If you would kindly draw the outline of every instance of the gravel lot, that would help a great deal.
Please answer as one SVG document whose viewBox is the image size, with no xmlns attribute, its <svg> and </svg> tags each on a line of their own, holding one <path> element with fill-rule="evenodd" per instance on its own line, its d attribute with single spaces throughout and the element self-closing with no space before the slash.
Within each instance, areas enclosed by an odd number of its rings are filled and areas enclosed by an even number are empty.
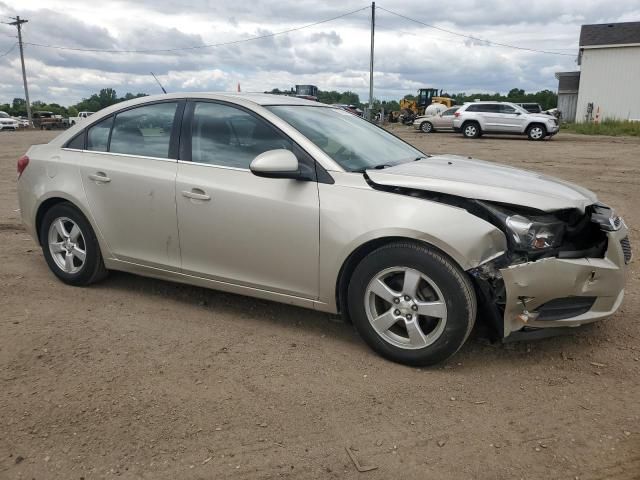
<svg viewBox="0 0 640 480">
<path fill-rule="evenodd" d="M 640 479 L 640 274 L 637 261 L 632 265 L 625 304 L 615 317 L 570 335 L 529 343 L 494 345 L 476 332 L 454 360 L 439 368 L 417 369 L 389 363 L 372 353 L 349 326 L 327 315 L 259 300 L 118 273 L 92 288 L 81 289 L 65 286 L 48 271 L 40 250 L 20 227 L 15 187 L 15 162 L 30 144 L 49 141 L 56 132 L 0 132 L 0 479 L 181 478 L 210 478 L 522 479 Z M 640 139 L 561 135 L 538 144 L 521 138 L 484 138 L 472 141 L 450 134 L 421 134 L 397 125 L 393 131 L 425 151 L 470 155 L 556 175 L 595 190 L 603 201 L 616 207 L 630 225 L 634 250 L 640 252 Z M 345 448 L 349 446 L 360 464 L 378 469 L 359 474 Z"/>
</svg>

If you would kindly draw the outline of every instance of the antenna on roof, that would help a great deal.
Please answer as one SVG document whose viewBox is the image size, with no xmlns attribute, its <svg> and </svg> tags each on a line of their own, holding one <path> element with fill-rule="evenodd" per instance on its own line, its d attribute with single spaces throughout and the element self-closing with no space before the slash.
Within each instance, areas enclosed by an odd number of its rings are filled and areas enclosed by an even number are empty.
<svg viewBox="0 0 640 480">
<path fill-rule="evenodd" d="M 162 90 L 164 94 L 167 94 L 167 92 L 158 79 L 153 72 L 150 72 L 150 73 L 156 81 Z"/>
</svg>

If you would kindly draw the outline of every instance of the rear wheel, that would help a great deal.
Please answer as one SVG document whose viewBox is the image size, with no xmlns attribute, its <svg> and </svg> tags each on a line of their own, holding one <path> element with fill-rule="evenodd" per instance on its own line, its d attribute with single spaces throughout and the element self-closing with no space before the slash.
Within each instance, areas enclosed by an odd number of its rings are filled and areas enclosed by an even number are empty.
<svg viewBox="0 0 640 480">
<path fill-rule="evenodd" d="M 528 139 L 534 141 L 538 141 L 543 140 L 546 136 L 546 129 L 543 125 L 537 124 L 533 124 L 528 128 L 527 133 Z"/>
<path fill-rule="evenodd" d="M 481 133 L 480 125 L 476 122 L 468 122 L 463 125 L 462 130 L 463 136 L 466 138 L 478 138 Z"/>
<path fill-rule="evenodd" d="M 359 263 L 351 279 L 348 291 L 349 312 L 356 329 L 371 348 L 390 360 L 409 365 L 431 365 L 445 360 L 457 352 L 467 338 L 475 321 L 476 311 L 476 298 L 471 284 L 459 267 L 443 254 L 425 245 L 407 242 L 399 242 L 384 246 L 372 252 Z"/>
<path fill-rule="evenodd" d="M 425 133 L 431 133 L 433 130 L 434 132 L 433 126 L 431 122 L 425 121 L 420 126 L 421 131 Z"/>
<path fill-rule="evenodd" d="M 55 205 L 44 214 L 40 230 L 40 240 L 45 258 L 50 269 L 59 279 L 68 284 L 78 286 L 88 285 L 98 281 L 105 277 L 107 273 L 97 239 L 91 226 L 84 216 L 71 203 L 63 202 Z"/>
</svg>

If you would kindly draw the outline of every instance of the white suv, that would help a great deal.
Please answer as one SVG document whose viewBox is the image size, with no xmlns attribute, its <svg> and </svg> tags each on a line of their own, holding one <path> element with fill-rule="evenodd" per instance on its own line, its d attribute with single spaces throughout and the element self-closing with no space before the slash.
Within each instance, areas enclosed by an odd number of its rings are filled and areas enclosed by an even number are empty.
<svg viewBox="0 0 640 480">
<path fill-rule="evenodd" d="M 10 129 L 16 131 L 19 127 L 19 122 L 15 119 L 7 114 L 6 112 L 0 111 L 0 130 Z"/>
<path fill-rule="evenodd" d="M 543 140 L 546 136 L 551 137 L 559 131 L 559 126 L 556 118 L 545 114 L 532 114 L 514 103 L 489 101 L 491 102 L 476 102 L 464 104 L 456 111 L 453 123 L 454 130 L 463 134 L 466 138 L 476 138 L 485 133 L 516 134 L 527 135 L 530 140 Z"/>
</svg>

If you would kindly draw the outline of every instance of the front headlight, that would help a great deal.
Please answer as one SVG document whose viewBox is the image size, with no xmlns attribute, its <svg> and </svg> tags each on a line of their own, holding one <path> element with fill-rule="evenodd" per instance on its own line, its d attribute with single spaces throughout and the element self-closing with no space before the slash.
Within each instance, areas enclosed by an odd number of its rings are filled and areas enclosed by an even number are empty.
<svg viewBox="0 0 640 480">
<path fill-rule="evenodd" d="M 505 221 L 505 225 L 517 250 L 543 250 L 553 248 L 560 246 L 565 229 L 565 224 L 550 217 L 531 219 L 517 214 L 508 216 Z"/>
</svg>

